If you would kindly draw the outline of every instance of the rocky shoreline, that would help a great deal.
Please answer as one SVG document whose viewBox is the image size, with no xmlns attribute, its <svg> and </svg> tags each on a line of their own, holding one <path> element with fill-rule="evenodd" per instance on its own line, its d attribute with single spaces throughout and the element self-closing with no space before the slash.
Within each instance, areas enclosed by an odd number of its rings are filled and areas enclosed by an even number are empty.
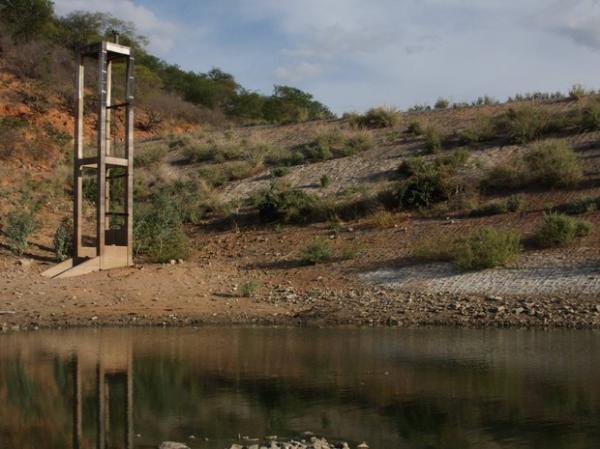
<svg viewBox="0 0 600 449">
<path fill-rule="evenodd" d="M 214 325 L 273 325 L 296 326 L 378 326 L 401 327 L 438 326 L 481 328 L 487 327 L 504 328 L 562 328 L 595 329 L 600 328 L 600 301 L 590 298 L 539 297 L 535 298 L 464 295 L 440 293 L 405 292 L 383 287 L 370 287 L 340 291 L 333 290 L 301 291 L 289 286 L 278 286 L 264 296 L 250 299 L 255 308 L 236 308 L 236 298 L 223 299 L 229 301 L 227 310 L 213 313 L 181 309 L 175 312 L 158 314 L 145 312 L 122 302 L 120 313 L 108 312 L 89 315 L 74 313 L 68 309 L 33 316 L 29 313 L 0 310 L 0 332 L 44 329 L 57 329 L 79 327 L 137 327 L 141 326 L 176 327 Z"/>
<path fill-rule="evenodd" d="M 291 438 L 281 438 L 277 436 L 268 436 L 264 438 L 256 438 L 242 437 L 238 438 L 239 442 L 230 445 L 228 449 L 356 449 L 370 449 L 365 441 L 353 447 L 348 442 L 344 441 L 329 442 L 326 438 L 317 436 L 311 432 L 305 432 L 302 436 Z M 183 443 L 166 441 L 161 443 L 158 449 L 190 449 L 190 447 Z"/>
</svg>

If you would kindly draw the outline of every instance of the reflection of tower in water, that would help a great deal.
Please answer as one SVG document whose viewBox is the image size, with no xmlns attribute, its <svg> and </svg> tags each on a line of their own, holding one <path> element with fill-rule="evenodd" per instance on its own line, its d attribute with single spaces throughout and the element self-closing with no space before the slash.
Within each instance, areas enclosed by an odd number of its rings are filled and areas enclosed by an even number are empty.
<svg viewBox="0 0 600 449">
<path fill-rule="evenodd" d="M 72 356 L 73 404 L 73 449 L 84 449 L 83 442 L 83 379 L 91 373 L 95 378 L 96 414 L 96 449 L 133 449 L 133 377 L 132 356 L 130 348 L 124 360 L 114 360 L 99 353 L 95 366 L 95 370 L 85 370 L 80 356 L 76 351 Z M 120 407 L 123 415 L 123 429 L 121 442 L 117 443 L 119 436 L 112 433 L 110 414 L 111 409 Z M 111 397 L 111 391 L 119 386 L 123 388 L 124 393 L 121 403 L 114 403 L 118 396 Z"/>
</svg>

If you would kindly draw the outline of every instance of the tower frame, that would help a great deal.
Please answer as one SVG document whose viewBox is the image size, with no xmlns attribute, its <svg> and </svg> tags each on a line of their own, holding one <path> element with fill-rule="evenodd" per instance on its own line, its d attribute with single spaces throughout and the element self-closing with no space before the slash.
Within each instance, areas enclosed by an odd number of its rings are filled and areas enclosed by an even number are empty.
<svg viewBox="0 0 600 449">
<path fill-rule="evenodd" d="M 79 52 L 77 60 L 73 174 L 73 247 L 72 258 L 44 272 L 47 277 L 70 277 L 100 270 L 133 265 L 133 178 L 134 156 L 134 59 L 130 48 L 113 42 L 103 41 L 85 47 Z M 97 90 L 98 97 L 95 148 L 91 156 L 84 154 L 85 64 L 87 59 L 97 60 L 98 69 Z M 83 169 L 95 169 L 96 185 L 96 229 L 94 246 L 85 246 L 83 236 Z M 125 62 L 125 100 L 121 103 L 113 103 L 113 62 Z M 113 119 L 117 118 L 116 112 L 124 108 L 124 154 L 116 155 L 112 132 Z M 122 201 L 124 206 L 122 211 L 111 210 L 112 201 L 110 188 L 112 181 L 121 178 L 125 178 Z M 120 227 L 114 224 L 121 220 Z"/>
</svg>

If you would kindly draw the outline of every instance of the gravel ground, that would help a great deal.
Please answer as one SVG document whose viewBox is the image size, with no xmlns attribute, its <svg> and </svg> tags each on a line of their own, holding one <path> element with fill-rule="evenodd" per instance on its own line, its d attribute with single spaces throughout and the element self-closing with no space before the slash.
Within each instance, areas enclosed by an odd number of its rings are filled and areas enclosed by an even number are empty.
<svg viewBox="0 0 600 449">
<path fill-rule="evenodd" d="M 407 290 L 421 289 L 433 293 L 451 293 L 485 295 L 507 295 L 530 296 L 566 295 L 574 297 L 585 297 L 592 298 L 600 296 L 600 264 L 587 262 L 581 264 L 565 265 L 527 266 L 522 268 L 485 270 L 480 272 L 464 273 L 453 264 L 440 263 L 377 270 L 363 275 L 364 280 L 391 287 Z"/>
</svg>

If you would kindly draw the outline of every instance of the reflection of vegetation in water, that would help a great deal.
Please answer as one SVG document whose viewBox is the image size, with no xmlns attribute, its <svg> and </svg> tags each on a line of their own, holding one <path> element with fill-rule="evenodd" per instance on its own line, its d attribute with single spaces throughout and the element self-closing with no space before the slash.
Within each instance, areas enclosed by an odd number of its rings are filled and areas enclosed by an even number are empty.
<svg viewBox="0 0 600 449">
<path fill-rule="evenodd" d="M 165 439 L 184 439 L 191 434 L 210 437 L 204 448 L 223 447 L 222 440 L 239 434 L 257 436 L 266 434 L 293 435 L 309 429 L 332 437 L 366 439 L 374 449 L 390 447 L 470 449 L 540 447 L 547 449 L 591 449 L 600 438 L 600 391 L 588 375 L 562 368 L 549 377 L 539 365 L 518 362 L 494 363 L 432 356 L 423 350 L 364 345 L 355 353 L 335 351 L 336 345 L 318 345 L 308 336 L 290 338 L 285 344 L 273 343 L 279 337 L 274 333 L 237 345 L 220 345 L 216 354 L 204 349 L 196 350 L 183 345 L 177 351 L 157 349 L 134 356 L 134 419 L 136 432 L 143 433 L 137 444 L 150 446 Z M 38 360 L 34 354 L 31 360 L 5 356 L 0 361 L 0 441 L 10 443 L 13 447 L 59 449 L 70 447 L 71 400 L 72 384 L 69 362 L 59 357 Z M 87 370 L 84 380 L 83 410 L 84 439 L 90 448 L 94 445 L 97 400 L 94 388 L 95 372 Z M 110 446 L 119 447 L 124 430 L 124 386 L 115 380 L 110 389 Z"/>
<path fill-rule="evenodd" d="M 61 371 L 60 360 L 54 359 L 46 366 L 23 361 L 20 357 L 0 362 L 0 447 L 32 449 L 37 448 L 67 448 L 70 443 L 69 435 L 70 409 L 67 405 L 69 397 L 64 397 L 58 387 L 62 380 L 54 374 Z"/>
<path fill-rule="evenodd" d="M 34 396 L 39 393 L 37 386 L 29 376 L 24 367 L 22 361 L 19 360 L 9 365 L 6 373 L 8 397 L 9 402 L 14 405 L 20 410 L 24 417 L 28 417 L 35 414 L 39 414 L 40 410 L 35 408 L 39 405 L 34 400 Z"/>
</svg>

